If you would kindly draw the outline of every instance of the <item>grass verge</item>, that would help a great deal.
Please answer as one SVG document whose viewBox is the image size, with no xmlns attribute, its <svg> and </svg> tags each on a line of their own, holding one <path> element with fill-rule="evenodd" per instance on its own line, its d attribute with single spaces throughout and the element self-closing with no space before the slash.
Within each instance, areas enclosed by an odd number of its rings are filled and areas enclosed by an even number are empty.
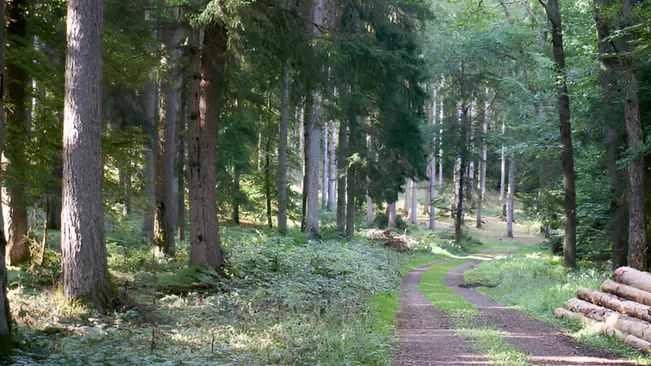
<svg viewBox="0 0 651 366">
<path fill-rule="evenodd" d="M 651 364 L 651 358 L 645 356 L 609 336 L 601 335 L 584 328 L 578 323 L 553 317 L 554 308 L 562 307 L 565 301 L 575 296 L 576 287 L 584 287 L 598 289 L 603 281 L 611 277 L 610 268 L 592 263 L 588 266 L 580 266 L 576 269 L 569 271 L 561 266 L 559 257 L 553 257 L 544 253 L 530 253 L 525 255 L 519 254 L 497 260 L 484 262 L 465 273 L 465 282 L 486 286 L 477 288 L 479 292 L 504 304 L 515 308 L 539 319 L 552 323 L 580 342 L 590 346 L 603 349 L 637 361 L 643 364 Z"/>
<path fill-rule="evenodd" d="M 447 286 L 444 281 L 445 275 L 450 269 L 471 261 L 474 259 L 460 259 L 432 267 L 422 275 L 419 288 L 426 298 L 435 306 L 450 316 L 456 332 L 461 336 L 470 340 L 475 350 L 491 357 L 493 365 L 529 365 L 527 356 L 517 351 L 513 345 L 504 340 L 500 331 L 491 327 L 481 319 L 479 310 L 471 303 L 466 300 Z"/>
</svg>

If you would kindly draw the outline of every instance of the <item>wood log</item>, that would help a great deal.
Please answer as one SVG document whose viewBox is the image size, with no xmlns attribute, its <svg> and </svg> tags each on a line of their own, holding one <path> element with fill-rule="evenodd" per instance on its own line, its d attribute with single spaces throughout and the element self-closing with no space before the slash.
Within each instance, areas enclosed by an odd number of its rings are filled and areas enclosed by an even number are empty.
<svg viewBox="0 0 651 366">
<path fill-rule="evenodd" d="M 624 314 L 644 320 L 651 323 L 651 307 L 631 301 L 622 299 L 614 295 L 585 288 L 578 288 L 576 293 L 578 298 L 592 303 L 618 312 Z"/>
<path fill-rule="evenodd" d="M 565 309 L 580 313 L 587 318 L 604 323 L 608 326 L 642 339 L 651 343 L 651 324 L 642 320 L 621 314 L 612 310 L 601 307 L 580 299 L 570 299 L 565 304 Z"/>
<path fill-rule="evenodd" d="M 617 337 L 621 341 L 633 348 L 637 349 L 645 353 L 650 353 L 651 343 L 632 335 L 607 325 L 606 323 L 593 320 L 586 317 L 581 314 L 570 311 L 563 308 L 559 308 L 554 311 L 555 316 L 573 319 L 579 319 L 581 323 L 589 327 L 594 331 L 599 333 Z"/>
<path fill-rule="evenodd" d="M 616 295 L 622 298 L 628 299 L 644 305 L 651 306 L 651 293 L 626 285 L 609 280 L 603 282 L 601 287 L 602 291 Z"/>
<path fill-rule="evenodd" d="M 616 282 L 630 286 L 647 292 L 651 292 L 651 273 L 641 271 L 628 267 L 621 267 L 614 271 L 614 278 Z"/>
</svg>

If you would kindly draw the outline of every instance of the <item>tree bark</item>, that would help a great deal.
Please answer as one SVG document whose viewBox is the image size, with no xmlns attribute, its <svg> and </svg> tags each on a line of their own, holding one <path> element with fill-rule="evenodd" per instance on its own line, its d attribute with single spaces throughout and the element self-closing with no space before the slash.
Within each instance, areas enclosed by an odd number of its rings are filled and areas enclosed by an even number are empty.
<svg viewBox="0 0 651 366">
<path fill-rule="evenodd" d="M 305 106 L 301 116 L 302 123 L 301 123 L 303 134 L 303 144 L 304 150 L 300 150 L 303 157 L 303 171 L 302 194 L 302 207 L 301 228 L 301 232 L 305 232 L 307 224 L 307 210 L 309 190 L 309 181 L 308 168 L 310 160 L 310 154 L 309 147 L 311 139 L 310 135 L 309 122 L 310 114 L 309 109 L 313 107 L 307 103 L 312 98 L 308 97 L 305 100 Z M 308 122 L 306 125 L 304 120 L 306 112 L 308 117 Z"/>
<path fill-rule="evenodd" d="M 164 30 L 163 43 L 165 53 L 164 57 L 165 63 L 169 68 L 162 79 L 160 85 L 160 110 L 158 132 L 158 147 L 156 171 L 156 205 L 154 227 L 153 245 L 154 255 L 174 256 L 175 252 L 175 241 L 174 232 L 177 213 L 175 209 L 177 204 L 174 193 L 178 184 L 175 184 L 177 121 L 179 116 L 180 104 L 181 73 L 177 70 L 176 66 L 180 59 L 181 55 L 180 47 L 183 40 L 183 34 L 179 26 L 175 24 L 168 24 Z M 179 18 L 179 9 L 173 10 L 175 19 Z"/>
<path fill-rule="evenodd" d="M 621 267 L 614 271 L 614 278 L 616 282 L 640 289 L 641 290 L 651 293 L 651 276 L 648 272 L 640 271 L 636 269 L 629 267 Z"/>
<path fill-rule="evenodd" d="M 443 183 L 443 128 L 442 128 L 444 121 L 444 99 L 445 79 L 442 79 L 441 84 L 439 103 L 439 123 L 441 124 L 441 128 L 439 130 L 439 164 L 438 179 L 439 187 L 442 187 Z"/>
<path fill-rule="evenodd" d="M 184 123 L 180 123 L 180 133 L 177 166 L 178 176 L 177 209 L 176 221 L 178 226 L 178 236 L 179 240 L 185 240 L 185 218 L 186 214 L 185 197 L 186 168 L 185 149 L 185 141 L 183 129 Z M 180 117 L 178 121 L 185 122 Z"/>
<path fill-rule="evenodd" d="M 501 164 L 500 187 L 500 193 L 499 200 L 504 202 L 505 194 L 505 187 L 506 169 L 506 165 L 505 146 L 502 142 L 501 149 Z M 501 132 L 503 139 L 505 135 L 505 123 L 503 119 L 501 129 Z"/>
<path fill-rule="evenodd" d="M 316 93 L 310 89 L 306 103 L 306 107 L 308 115 L 308 122 L 306 129 L 309 133 L 308 153 L 309 159 L 307 163 L 308 191 L 307 198 L 307 213 L 306 224 L 307 236 L 309 240 L 318 240 L 320 237 L 319 214 L 319 177 L 320 135 L 318 125 L 318 111 L 317 109 L 318 97 Z"/>
<path fill-rule="evenodd" d="M 414 180 L 412 180 L 412 185 L 411 206 L 411 215 L 410 217 L 412 224 L 418 225 L 418 212 L 417 208 L 418 188 L 418 183 Z"/>
<path fill-rule="evenodd" d="M 147 126 L 146 132 L 149 138 L 146 154 L 146 159 L 147 163 L 146 170 L 146 180 L 144 190 L 145 201 L 146 205 L 143 211 L 141 232 L 145 235 L 153 236 L 154 224 L 154 217 L 156 197 L 156 190 L 155 186 L 156 180 L 156 155 L 153 151 L 157 151 L 157 147 L 156 131 L 157 127 L 156 120 L 156 100 L 157 102 L 156 90 L 157 84 L 155 76 L 152 74 L 145 88 L 143 95 L 143 108 L 145 115 Z"/>
<path fill-rule="evenodd" d="M 404 200 L 404 204 L 403 209 L 405 216 L 406 219 L 410 217 L 411 197 L 411 178 L 407 178 L 406 180 L 405 187 Z"/>
<path fill-rule="evenodd" d="M 427 213 L 429 216 L 429 221 L 428 226 L 430 230 L 435 230 L 435 218 L 436 212 L 435 208 L 436 190 L 436 167 L 437 139 L 433 129 L 436 124 L 438 115 L 436 110 L 437 104 L 436 95 L 431 104 L 430 109 L 429 122 L 432 129 L 432 135 L 429 166 L 429 181 L 428 194 L 424 206 L 428 207 Z"/>
<path fill-rule="evenodd" d="M 644 305 L 651 306 L 651 293 L 638 289 L 634 287 L 618 283 L 610 280 L 607 280 L 602 283 L 601 287 L 602 291 L 616 295 L 622 298 L 628 299 Z"/>
<path fill-rule="evenodd" d="M 265 147 L 264 160 L 265 190 L 266 206 L 267 224 L 269 228 L 273 228 L 272 218 L 271 195 L 271 145 L 270 138 L 266 136 L 264 139 L 264 145 Z"/>
<path fill-rule="evenodd" d="M 514 203 L 515 181 L 515 160 L 512 155 L 510 159 L 509 170 L 508 198 L 507 221 L 507 237 L 513 238 L 513 230 L 514 208 Z"/>
<path fill-rule="evenodd" d="M 651 322 L 651 307 L 631 301 L 621 299 L 614 295 L 580 287 L 577 290 L 577 298 L 587 301 L 599 306 L 649 322 Z"/>
<path fill-rule="evenodd" d="M 341 236 L 345 236 L 346 206 L 346 180 L 348 149 L 348 141 L 347 126 L 342 121 L 339 127 L 337 161 L 338 172 L 337 193 L 337 210 L 336 215 L 337 231 Z"/>
<path fill-rule="evenodd" d="M 70 0 L 68 4 L 67 17 L 67 50 L 65 80 L 65 98 L 63 140 L 63 198 L 61 244 L 63 290 L 66 298 L 92 302 L 99 309 L 104 310 L 108 303 L 109 282 L 104 230 L 103 202 L 102 197 L 103 163 L 101 148 L 102 62 L 103 28 L 103 0 Z"/>
<path fill-rule="evenodd" d="M 356 207 L 355 202 L 357 190 L 357 166 L 353 164 L 350 164 L 347 174 L 347 192 L 346 199 L 347 197 L 346 212 L 346 226 L 345 231 L 346 237 L 350 238 L 354 237 L 355 223 L 355 213 Z M 357 140 L 357 116 L 351 113 L 349 120 L 349 132 L 348 143 L 349 151 L 353 154 L 358 151 Z"/>
<path fill-rule="evenodd" d="M 543 0 L 539 0 L 545 9 L 548 18 L 552 26 L 552 40 L 554 57 L 557 69 L 557 80 L 556 84 L 558 97 L 558 106 L 561 141 L 563 146 L 562 154 L 563 168 L 563 178 L 565 197 L 565 226 L 564 249 L 564 266 L 572 268 L 576 266 L 576 228 L 577 224 L 574 162 L 571 129 L 570 99 L 567 84 L 565 65 L 565 58 L 562 29 L 562 23 L 558 0 L 549 0 L 546 5 Z M 644 246 L 643 251 L 647 248 Z M 642 208 L 643 213 L 643 201 Z"/>
<path fill-rule="evenodd" d="M 2 196 L 4 224 L 6 237 L 6 265 L 13 265 L 28 259 L 30 255 L 27 237 L 28 231 L 28 221 L 25 197 L 26 168 L 28 164 L 25 149 L 27 141 L 27 119 L 26 112 L 27 98 L 25 89 L 28 82 L 28 76 L 24 66 L 9 62 L 6 66 L 7 83 L 5 81 L 8 101 L 13 104 L 13 108 L 8 110 L 6 114 L 6 124 L 4 140 L 3 163 L 5 167 L 5 173 Z M 7 3 L 7 18 L 12 20 L 7 23 L 6 33 L 11 37 L 6 39 L 12 43 L 12 47 L 21 50 L 26 46 L 15 38 L 26 39 L 26 26 L 25 12 L 27 5 L 26 0 L 18 0 Z"/>
<path fill-rule="evenodd" d="M 282 77 L 282 95 L 281 102 L 279 135 L 278 158 L 278 229 L 282 232 L 287 230 L 287 138 L 288 132 L 289 110 L 290 67 L 288 59 L 283 62 Z"/>
<path fill-rule="evenodd" d="M 625 227 L 625 214 L 622 203 L 622 197 L 624 190 L 624 182 L 621 178 L 617 168 L 618 152 L 620 140 L 616 125 L 621 121 L 612 121 L 605 109 L 614 107 L 613 89 L 617 84 L 617 77 L 613 63 L 608 57 L 610 46 L 608 39 L 610 35 L 609 22 L 602 16 L 601 7 L 609 5 L 612 0 L 594 0 L 594 16 L 596 25 L 601 68 L 600 81 L 603 92 L 601 118 L 603 122 L 606 147 L 606 161 L 608 173 L 608 181 L 610 188 L 610 204 L 612 252 L 613 267 L 618 268 L 627 264 L 628 244 L 624 233 Z"/>
<path fill-rule="evenodd" d="M 235 225 L 240 225 L 239 213 L 240 209 L 239 210 L 240 198 L 240 167 L 236 164 L 233 169 L 233 205 L 232 220 Z"/>
<path fill-rule="evenodd" d="M 388 228 L 396 228 L 396 202 L 393 202 L 388 204 Z"/>
<path fill-rule="evenodd" d="M 323 156 L 322 177 L 322 189 L 321 204 L 323 208 L 327 208 L 327 195 L 329 187 L 328 171 L 329 165 L 328 163 L 329 141 L 328 142 L 329 134 L 328 123 L 323 123 L 323 141 L 324 143 L 322 151 Z"/>
<path fill-rule="evenodd" d="M 205 30 L 203 45 L 199 48 L 200 30 L 194 29 L 191 36 L 191 51 L 190 76 L 191 84 L 189 105 L 190 115 L 188 126 L 188 156 L 189 178 L 190 237 L 191 264 L 206 264 L 214 268 L 222 266 L 223 260 L 220 242 L 216 186 L 216 165 L 218 128 L 223 94 L 225 60 L 228 40 L 226 29 L 220 25 L 213 25 Z M 200 89 L 196 84 L 200 79 Z"/>
<path fill-rule="evenodd" d="M 331 137 L 330 138 L 329 153 L 330 157 L 329 162 L 329 175 L 328 198 L 328 211 L 335 211 L 336 191 L 336 171 L 337 167 L 336 162 L 336 129 L 335 123 L 332 123 L 330 130 Z"/>
<path fill-rule="evenodd" d="M 479 164 L 479 175 L 478 194 L 479 192 L 476 220 L 476 227 L 481 229 L 482 223 L 483 203 L 485 199 L 486 183 L 487 153 L 487 146 L 486 142 L 488 125 L 488 110 L 489 106 L 488 101 L 488 90 L 487 88 L 484 102 L 482 124 L 480 139 L 481 149 Z"/>
</svg>

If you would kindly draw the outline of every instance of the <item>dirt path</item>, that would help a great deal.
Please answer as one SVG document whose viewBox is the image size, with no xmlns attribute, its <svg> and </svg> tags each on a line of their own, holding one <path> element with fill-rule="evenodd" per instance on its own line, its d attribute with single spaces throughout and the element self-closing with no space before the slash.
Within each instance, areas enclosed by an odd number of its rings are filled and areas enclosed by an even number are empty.
<svg viewBox="0 0 651 366">
<path fill-rule="evenodd" d="M 419 290 L 420 277 L 425 271 L 433 266 L 451 261 L 447 260 L 417 268 L 408 273 L 402 282 L 401 301 L 401 308 L 397 316 L 397 320 L 399 332 L 399 348 L 395 356 L 395 366 L 445 365 L 473 365 L 490 364 L 488 358 L 473 353 L 470 346 L 460 337 L 456 335 L 447 316 L 430 303 Z"/>
<path fill-rule="evenodd" d="M 516 347 L 519 352 L 529 355 L 530 362 L 535 365 L 634 365 L 638 363 L 624 359 L 619 356 L 611 354 L 582 345 L 567 336 L 560 334 L 559 331 L 542 321 L 537 320 L 518 311 L 504 306 L 471 289 L 464 287 L 463 273 L 480 262 L 476 261 L 463 264 L 450 270 L 445 277 L 446 285 L 470 302 L 477 306 L 482 315 L 494 327 L 504 332 L 505 339 Z"/>
</svg>

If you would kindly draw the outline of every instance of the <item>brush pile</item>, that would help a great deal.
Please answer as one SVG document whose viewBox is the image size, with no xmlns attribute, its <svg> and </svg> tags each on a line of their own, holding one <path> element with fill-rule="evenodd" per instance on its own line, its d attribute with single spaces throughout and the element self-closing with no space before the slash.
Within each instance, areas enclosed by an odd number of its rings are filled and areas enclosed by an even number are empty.
<svg viewBox="0 0 651 366">
<path fill-rule="evenodd" d="M 612 335 L 632 347 L 647 353 L 651 353 L 651 273 L 637 270 L 627 267 L 620 267 L 614 273 L 615 281 L 607 280 L 601 286 L 601 292 L 585 288 L 578 288 L 576 297 L 565 302 L 564 307 L 556 309 L 554 313 L 558 317 L 578 319 L 584 324 L 603 334 Z"/>
<path fill-rule="evenodd" d="M 390 230 L 369 230 L 367 234 L 367 238 L 375 242 L 391 247 L 395 250 L 399 252 L 404 252 L 409 251 L 409 247 L 408 243 L 404 240 L 398 237 L 393 236 Z"/>
</svg>

